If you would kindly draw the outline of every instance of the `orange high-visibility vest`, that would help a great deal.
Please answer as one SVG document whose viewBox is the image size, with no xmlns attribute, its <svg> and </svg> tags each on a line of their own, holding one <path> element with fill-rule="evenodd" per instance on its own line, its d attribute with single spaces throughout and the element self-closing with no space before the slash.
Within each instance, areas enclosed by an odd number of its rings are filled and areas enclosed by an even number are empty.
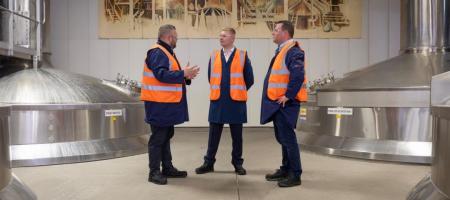
<svg viewBox="0 0 450 200">
<path fill-rule="evenodd" d="M 297 42 L 294 41 L 287 44 L 281 49 L 274 62 L 270 74 L 268 84 L 267 94 L 269 99 L 274 101 L 285 95 L 289 81 L 290 72 L 287 67 L 285 61 L 287 52 L 291 48 L 295 46 L 299 46 Z M 302 86 L 300 90 L 295 97 L 298 101 L 303 102 L 307 102 L 306 77 L 306 73 L 304 79 Z"/>
<path fill-rule="evenodd" d="M 158 102 L 163 103 L 176 103 L 181 102 L 182 96 L 182 84 L 170 84 L 161 82 L 156 79 L 154 75 L 152 70 L 148 68 L 147 64 L 144 61 L 144 66 L 142 82 L 141 93 L 141 100 L 146 101 Z M 169 59 L 169 65 L 170 63 L 169 70 L 172 71 L 179 71 L 180 67 L 174 56 L 172 56 L 163 46 L 157 44 L 157 45 L 153 46 L 152 49 L 157 48 L 161 49 L 166 55 Z"/>
<path fill-rule="evenodd" d="M 232 100 L 239 101 L 247 101 L 247 90 L 245 82 L 243 73 L 244 69 L 246 52 L 242 50 L 236 49 L 235 52 L 234 57 L 231 63 L 230 76 L 230 95 Z M 220 90 L 222 75 L 222 68 L 221 51 L 217 49 L 211 56 L 211 61 L 210 82 L 210 100 L 218 100 L 220 97 Z"/>
</svg>

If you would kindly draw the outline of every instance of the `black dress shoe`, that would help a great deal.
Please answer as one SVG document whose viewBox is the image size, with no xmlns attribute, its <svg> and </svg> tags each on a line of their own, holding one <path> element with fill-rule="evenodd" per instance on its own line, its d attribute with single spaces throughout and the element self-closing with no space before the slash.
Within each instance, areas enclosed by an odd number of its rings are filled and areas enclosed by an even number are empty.
<svg viewBox="0 0 450 200">
<path fill-rule="evenodd" d="M 267 181 L 279 181 L 284 179 L 288 177 L 288 173 L 279 169 L 274 173 L 272 174 L 266 174 L 265 178 L 266 178 Z"/>
<path fill-rule="evenodd" d="M 235 167 L 235 171 L 237 175 L 246 175 L 246 170 L 241 166 L 243 165 L 235 165 L 237 166 L 233 166 Z"/>
<path fill-rule="evenodd" d="M 173 167 L 166 169 L 166 168 L 162 170 L 162 174 L 168 178 L 183 178 L 187 177 L 187 171 L 180 171 L 176 168 L 174 167 Z"/>
<path fill-rule="evenodd" d="M 167 179 L 163 174 L 162 175 L 160 171 L 154 171 L 156 172 L 151 172 L 149 175 L 148 181 L 159 185 L 166 185 L 167 183 Z"/>
<path fill-rule="evenodd" d="M 289 187 L 301 185 L 301 180 L 299 176 L 289 175 L 288 177 L 284 179 L 279 181 L 278 184 L 279 187 Z"/>
<path fill-rule="evenodd" d="M 214 170 L 214 166 L 206 163 L 203 164 L 203 165 L 195 169 L 197 175 L 198 174 L 204 174 L 209 172 L 213 172 Z"/>
</svg>

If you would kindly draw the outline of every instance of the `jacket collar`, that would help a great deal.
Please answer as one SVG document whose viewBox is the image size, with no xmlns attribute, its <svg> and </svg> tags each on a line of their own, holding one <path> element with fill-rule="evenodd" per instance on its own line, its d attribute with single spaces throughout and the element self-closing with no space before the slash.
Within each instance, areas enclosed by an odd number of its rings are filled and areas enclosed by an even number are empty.
<svg viewBox="0 0 450 200">
<path fill-rule="evenodd" d="M 170 45 L 159 39 L 158 38 L 158 42 L 157 43 L 163 47 L 168 51 L 169 51 L 169 53 L 173 55 L 174 53 L 172 47 Z"/>
</svg>

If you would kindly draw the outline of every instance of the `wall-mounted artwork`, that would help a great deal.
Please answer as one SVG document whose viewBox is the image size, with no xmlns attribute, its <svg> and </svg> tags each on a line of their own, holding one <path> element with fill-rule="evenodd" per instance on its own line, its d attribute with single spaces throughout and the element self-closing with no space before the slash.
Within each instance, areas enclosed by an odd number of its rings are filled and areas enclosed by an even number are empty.
<svg viewBox="0 0 450 200">
<path fill-rule="evenodd" d="M 359 38 L 361 34 L 362 13 L 361 15 L 362 5 L 361 0 L 99 0 L 99 38 L 156 38 L 159 26 L 165 24 L 172 24 L 176 26 L 179 38 L 216 38 L 223 27 L 234 27 L 237 31 L 237 38 L 270 38 L 275 22 L 281 20 L 290 20 L 295 26 L 295 38 Z"/>
</svg>

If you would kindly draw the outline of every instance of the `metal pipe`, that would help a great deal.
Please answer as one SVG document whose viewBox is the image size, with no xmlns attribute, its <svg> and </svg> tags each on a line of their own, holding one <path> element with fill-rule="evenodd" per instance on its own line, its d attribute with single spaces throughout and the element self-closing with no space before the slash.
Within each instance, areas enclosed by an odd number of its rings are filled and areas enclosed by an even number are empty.
<svg viewBox="0 0 450 200">
<path fill-rule="evenodd" d="M 41 53 L 42 47 L 41 49 L 42 35 L 42 24 L 40 23 L 37 23 L 36 38 L 36 52 L 34 56 L 33 57 L 33 68 L 36 69 L 38 68 L 38 64 L 41 59 Z M 36 18 L 37 18 L 39 22 L 41 22 L 42 18 L 41 13 L 41 8 L 42 0 L 37 0 L 36 3 Z"/>
<path fill-rule="evenodd" d="M 450 52 L 450 0 L 402 0 L 401 3 L 401 50 L 405 52 Z"/>
</svg>

